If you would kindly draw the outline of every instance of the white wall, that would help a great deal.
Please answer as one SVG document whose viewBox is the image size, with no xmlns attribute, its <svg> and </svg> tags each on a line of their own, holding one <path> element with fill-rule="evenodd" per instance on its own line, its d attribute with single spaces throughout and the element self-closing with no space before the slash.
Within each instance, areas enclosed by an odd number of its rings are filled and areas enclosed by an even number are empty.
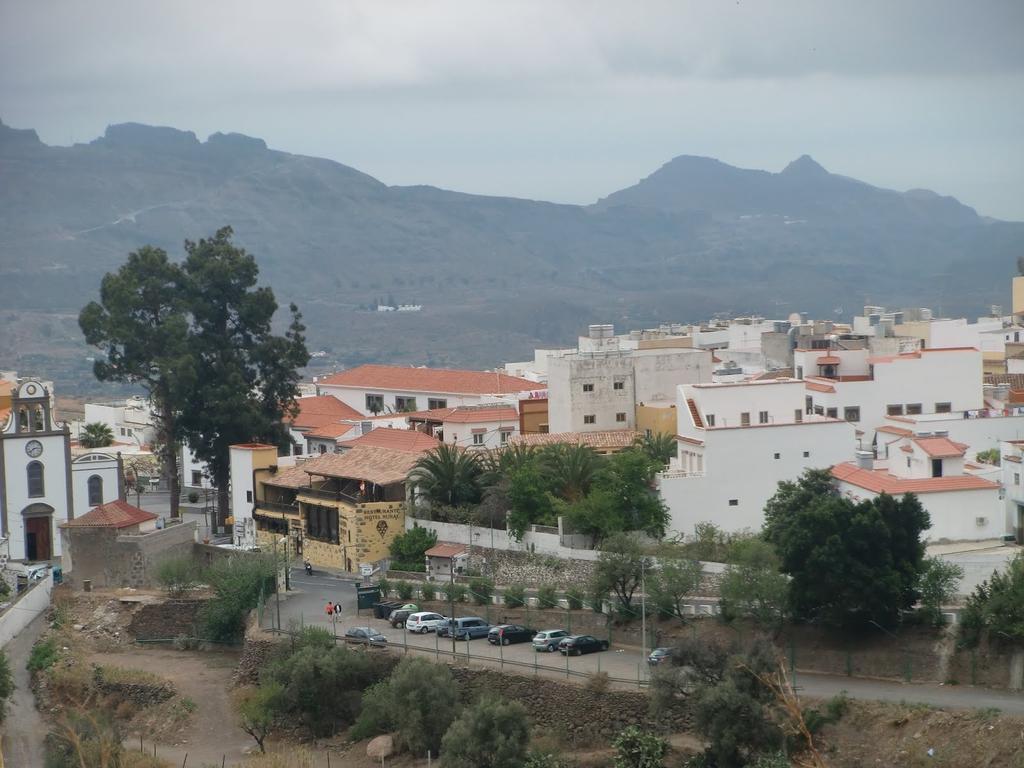
<svg viewBox="0 0 1024 768">
<path fill-rule="evenodd" d="M 609 352 L 605 353 L 574 354 L 562 357 L 554 357 L 549 360 L 548 387 L 548 423 L 550 433 L 628 429 L 635 428 L 635 384 L 632 358 L 628 353 Z M 595 417 L 594 423 L 588 424 L 583 421 L 588 414 Z M 625 421 L 616 420 L 619 413 L 625 414 Z M 592 391 L 584 392 L 584 385 L 593 387 Z M 615 382 L 621 382 L 623 388 L 615 389 Z"/>
<path fill-rule="evenodd" d="M 0 442 L 3 453 L 8 530 L 7 535 L 10 541 L 10 556 L 14 561 L 26 558 L 24 519 L 21 512 L 31 504 L 47 504 L 55 510 L 50 519 L 53 558 L 61 554 L 61 543 L 57 526 L 68 520 L 68 479 L 69 471 L 66 452 L 66 437 L 62 435 L 48 435 L 38 436 L 32 433 L 25 433 L 17 438 L 8 438 Z M 44 495 L 40 497 L 28 497 L 27 467 L 32 460 L 25 452 L 25 445 L 31 439 L 36 439 L 43 444 L 43 452 L 38 459 L 44 466 Z"/>
<path fill-rule="evenodd" d="M 181 460 L 182 486 L 186 488 L 213 489 L 213 484 L 212 479 L 208 476 L 207 465 L 197 459 L 187 444 L 183 444 L 181 451 Z M 202 473 L 198 483 L 193 482 L 193 476 L 195 472 Z"/>
<path fill-rule="evenodd" d="M 671 512 L 670 531 L 692 535 L 697 522 L 711 521 L 731 532 L 744 529 L 759 530 L 762 524 L 764 504 L 776 492 L 779 481 L 796 479 L 808 468 L 826 468 L 851 459 L 855 449 L 854 427 L 841 421 L 821 421 L 740 429 L 709 429 L 703 431 L 703 471 L 699 474 L 684 474 L 682 470 L 670 470 L 657 476 L 662 497 Z M 755 420 L 757 405 L 751 402 Z"/>
<path fill-rule="evenodd" d="M 751 425 L 759 425 L 761 411 L 768 411 L 768 424 L 791 423 L 796 422 L 796 412 L 800 411 L 802 418 L 805 405 L 805 387 L 802 381 L 777 379 L 733 384 L 699 384 L 680 387 L 680 397 L 677 401 L 677 411 L 680 422 L 679 434 L 683 434 L 690 421 L 690 416 L 686 400 L 692 398 L 695 402 L 702 419 L 707 423 L 709 414 L 714 416 L 715 428 L 741 427 L 743 413 L 749 413 Z"/>
<path fill-rule="evenodd" d="M 247 518 L 251 519 L 255 495 L 255 489 L 253 484 L 254 454 L 252 450 L 232 447 L 229 451 L 231 489 L 232 515 L 237 523 Z"/>
<path fill-rule="evenodd" d="M 82 516 L 96 505 L 89 505 L 88 482 L 92 476 L 97 475 L 102 479 L 102 490 L 103 494 L 102 503 L 113 501 L 119 498 L 119 469 L 117 459 L 108 454 L 96 453 L 91 453 L 80 456 L 72 461 L 72 471 L 73 509 L 75 518 Z"/>
<path fill-rule="evenodd" d="M 34 583 L 20 595 L 18 599 L 0 615 L 0 650 L 4 647 L 32 621 L 49 608 L 53 584 L 52 570 L 48 570 L 47 575 Z"/>
<path fill-rule="evenodd" d="M 397 412 L 396 397 L 416 398 L 416 410 L 428 410 L 430 399 L 446 400 L 446 407 L 453 407 L 463 405 L 473 405 L 494 400 L 494 396 L 474 394 L 458 394 L 435 392 L 431 393 L 393 390 L 381 388 L 351 387 L 318 383 L 319 394 L 334 396 L 363 415 L 370 415 L 366 405 L 366 398 L 368 394 L 380 395 L 384 397 L 385 410 L 390 409 Z"/>
<path fill-rule="evenodd" d="M 932 527 L 925 533 L 924 539 L 933 542 L 941 540 L 960 541 L 982 540 L 1000 538 L 1006 534 L 1005 516 L 997 488 L 918 494 L 918 498 L 930 515 Z M 856 501 L 872 499 L 878 495 L 840 480 L 838 486 L 840 493 Z M 985 524 L 978 526 L 976 518 L 984 518 Z"/>
<path fill-rule="evenodd" d="M 450 444 L 472 449 L 483 450 L 501 448 L 504 444 L 500 438 L 503 431 L 510 437 L 519 434 L 519 425 L 517 419 L 510 419 L 506 421 L 466 422 L 443 422 L 442 426 L 444 442 Z M 483 438 L 483 445 L 477 445 L 474 441 L 474 433 L 481 430 Z"/>
<path fill-rule="evenodd" d="M 575 549 L 561 546 L 559 534 L 539 532 L 529 530 L 525 533 L 522 541 L 516 541 L 503 530 L 415 519 L 407 516 L 405 526 L 407 531 L 416 526 L 435 531 L 440 541 L 464 544 L 486 548 L 510 551 L 529 551 L 562 557 L 596 561 L 598 553 L 594 550 Z"/>
</svg>

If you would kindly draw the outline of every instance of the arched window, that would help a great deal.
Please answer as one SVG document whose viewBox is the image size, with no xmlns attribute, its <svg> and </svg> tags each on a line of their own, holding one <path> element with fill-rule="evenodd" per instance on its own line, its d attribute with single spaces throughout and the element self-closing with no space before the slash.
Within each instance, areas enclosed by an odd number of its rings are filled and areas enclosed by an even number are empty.
<svg viewBox="0 0 1024 768">
<path fill-rule="evenodd" d="M 41 497 L 45 495 L 44 480 L 44 469 L 42 463 L 34 460 L 27 465 L 28 497 Z"/>
<path fill-rule="evenodd" d="M 33 410 L 33 431 L 43 431 L 45 427 L 43 406 L 37 404 Z"/>
<path fill-rule="evenodd" d="M 88 482 L 88 506 L 93 507 L 98 506 L 103 504 L 103 479 L 98 475 L 89 476 Z"/>
<path fill-rule="evenodd" d="M 18 413 L 18 431 L 24 432 L 29 430 L 29 415 L 27 407 L 20 407 Z"/>
</svg>

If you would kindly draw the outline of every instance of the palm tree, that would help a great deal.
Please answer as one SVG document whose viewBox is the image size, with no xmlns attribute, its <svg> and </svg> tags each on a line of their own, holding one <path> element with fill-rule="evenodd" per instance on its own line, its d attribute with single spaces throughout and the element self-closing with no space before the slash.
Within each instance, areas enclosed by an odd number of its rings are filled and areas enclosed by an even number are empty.
<svg viewBox="0 0 1024 768">
<path fill-rule="evenodd" d="M 662 432 L 652 433 L 637 437 L 633 445 L 655 461 L 663 465 L 668 465 L 671 459 L 676 455 L 677 449 L 676 439 L 672 434 Z"/>
<path fill-rule="evenodd" d="M 409 478 L 426 496 L 433 503 L 452 506 L 477 503 L 481 500 L 481 489 L 482 470 L 476 455 L 446 443 L 442 444 L 419 459 L 410 472 Z"/>
<path fill-rule="evenodd" d="M 599 467 L 600 457 L 593 449 L 585 445 L 577 444 L 575 445 L 553 445 L 543 451 L 541 459 L 546 471 L 553 481 L 559 496 L 569 502 L 576 502 L 587 495 L 592 481 Z"/>
<path fill-rule="evenodd" d="M 517 470 L 534 461 L 539 455 L 537 449 L 533 446 L 521 444 L 515 444 L 478 454 L 483 483 L 488 486 L 494 486 Z"/>
<path fill-rule="evenodd" d="M 100 422 L 92 422 L 84 425 L 78 441 L 83 447 L 90 448 L 99 448 L 108 446 L 112 444 L 114 440 L 114 434 L 111 428 L 107 424 Z"/>
</svg>

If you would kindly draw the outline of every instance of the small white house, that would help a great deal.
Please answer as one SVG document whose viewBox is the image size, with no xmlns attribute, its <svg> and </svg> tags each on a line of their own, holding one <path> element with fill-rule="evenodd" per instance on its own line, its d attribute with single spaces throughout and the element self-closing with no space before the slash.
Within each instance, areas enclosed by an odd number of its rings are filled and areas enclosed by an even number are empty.
<svg viewBox="0 0 1024 768">
<path fill-rule="evenodd" d="M 931 518 L 931 527 L 925 535 L 928 541 L 964 541 L 1002 538 L 1007 533 L 1006 518 L 1001 500 L 999 483 L 984 477 L 976 465 L 967 466 L 965 460 L 967 445 L 950 440 L 945 434 L 922 434 L 902 437 L 889 447 L 889 460 L 875 462 L 869 452 L 860 452 L 857 461 L 840 463 L 831 469 L 841 494 L 855 501 L 875 498 L 883 493 L 896 496 L 912 493 L 918 496 Z"/>
</svg>

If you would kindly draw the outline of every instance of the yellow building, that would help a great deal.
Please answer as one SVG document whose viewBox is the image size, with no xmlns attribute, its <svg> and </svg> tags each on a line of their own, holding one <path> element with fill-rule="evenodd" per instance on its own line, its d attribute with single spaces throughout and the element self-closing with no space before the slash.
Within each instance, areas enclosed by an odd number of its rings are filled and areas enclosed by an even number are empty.
<svg viewBox="0 0 1024 768">
<path fill-rule="evenodd" d="M 289 552 L 320 566 L 358 573 L 360 565 L 373 563 L 388 556 L 390 544 L 397 535 L 404 532 L 408 473 L 423 453 L 379 447 L 358 446 L 341 454 L 326 454 L 285 469 L 271 467 L 253 469 L 253 477 L 256 490 L 253 507 L 257 541 L 267 551 L 287 533 Z"/>
</svg>

